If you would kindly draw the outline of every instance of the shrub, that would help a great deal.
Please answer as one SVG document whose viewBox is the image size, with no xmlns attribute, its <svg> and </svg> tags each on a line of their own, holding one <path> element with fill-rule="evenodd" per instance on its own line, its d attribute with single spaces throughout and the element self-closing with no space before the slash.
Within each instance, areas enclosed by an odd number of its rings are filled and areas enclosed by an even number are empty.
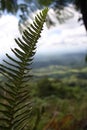
<svg viewBox="0 0 87 130">
<path fill-rule="evenodd" d="M 37 85 L 38 89 L 38 96 L 43 97 L 51 96 L 51 95 L 55 94 L 55 90 L 52 85 L 48 78 L 45 78 L 43 79 L 39 81 L 38 81 Z"/>
</svg>

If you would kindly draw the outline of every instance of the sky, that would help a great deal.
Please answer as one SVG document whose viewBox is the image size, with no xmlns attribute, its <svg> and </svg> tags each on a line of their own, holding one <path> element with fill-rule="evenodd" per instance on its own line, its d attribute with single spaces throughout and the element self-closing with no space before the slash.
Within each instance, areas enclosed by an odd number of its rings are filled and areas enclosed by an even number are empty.
<svg viewBox="0 0 87 130">
<path fill-rule="evenodd" d="M 16 17 L 12 15 L 3 15 L 0 19 L 0 59 L 6 52 L 7 54 L 10 50 L 10 47 L 14 47 L 15 45 L 14 38 L 15 38 L 19 35 L 18 26 L 18 21 Z"/>
<path fill-rule="evenodd" d="M 44 29 L 41 35 L 43 35 L 42 36 L 37 44 L 37 55 L 43 54 L 44 55 L 48 55 L 55 53 L 67 53 L 78 52 L 82 51 L 83 52 L 87 50 L 87 41 L 86 32 L 84 26 L 79 23 L 78 24 L 78 19 L 80 15 L 80 14 L 73 9 L 74 8 L 69 8 L 72 12 L 74 15 L 75 16 L 65 22 L 66 23 L 62 24 L 57 23 L 55 15 L 52 15 L 53 12 L 51 11 L 49 11 L 49 16 L 51 16 L 51 19 L 55 19 L 56 26 L 54 27 L 52 26 L 49 30 L 44 24 Z M 18 28 L 18 20 L 15 16 L 11 15 L 3 15 L 0 19 L 0 60 L 2 60 L 2 58 L 5 54 L 6 53 L 10 53 L 10 48 L 12 48 L 16 47 L 16 43 L 14 42 L 14 38 L 20 37 L 20 34 Z"/>
</svg>

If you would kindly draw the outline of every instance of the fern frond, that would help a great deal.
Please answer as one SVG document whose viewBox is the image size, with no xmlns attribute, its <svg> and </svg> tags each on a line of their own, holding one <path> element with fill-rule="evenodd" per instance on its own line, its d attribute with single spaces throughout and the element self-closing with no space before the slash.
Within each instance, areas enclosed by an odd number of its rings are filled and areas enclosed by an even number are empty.
<svg viewBox="0 0 87 130">
<path fill-rule="evenodd" d="M 6 55 L 9 60 L 9 61 L 4 60 L 2 61 L 6 64 L 4 65 L 0 64 L 0 70 L 2 74 L 6 76 L 8 80 L 5 84 L 5 86 L 1 86 L 0 89 L 3 93 L 2 95 L 0 92 L 0 120 L 3 120 L 1 121 L 0 122 L 0 129 L 5 130 L 26 130 L 26 127 L 29 122 L 29 120 L 32 110 L 32 103 L 30 99 L 30 91 L 27 86 L 26 84 L 28 83 L 30 77 L 31 77 L 30 73 L 29 73 L 31 69 L 30 66 L 32 64 L 33 58 L 35 54 L 36 50 L 36 44 L 39 38 L 40 38 L 40 34 L 42 30 L 46 17 L 48 10 L 46 7 L 44 10 L 43 10 L 35 17 L 35 21 L 23 32 L 22 39 L 18 38 L 19 39 L 15 39 L 15 41 L 17 44 L 19 48 L 11 49 L 11 50 L 16 57 L 16 59 L 11 56 L 7 54 Z"/>
</svg>

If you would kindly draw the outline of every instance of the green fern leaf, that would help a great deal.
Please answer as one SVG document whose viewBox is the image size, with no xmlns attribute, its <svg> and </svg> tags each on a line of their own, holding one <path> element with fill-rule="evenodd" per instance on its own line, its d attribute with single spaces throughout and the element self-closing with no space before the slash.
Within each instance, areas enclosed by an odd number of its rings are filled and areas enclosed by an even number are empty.
<svg viewBox="0 0 87 130">
<path fill-rule="evenodd" d="M 6 55 L 9 60 L 9 61 L 4 60 L 2 61 L 6 64 L 4 65 L 0 64 L 0 70 L 3 75 L 7 77 L 8 81 L 6 81 L 5 86 L 1 86 L 0 89 L 3 93 L 3 94 L 0 93 L 0 115 L 0 129 L 3 130 L 26 130 L 26 127 L 29 123 L 30 117 L 31 119 L 32 108 L 32 104 L 30 96 L 30 91 L 27 86 L 27 84 L 31 76 L 29 72 L 30 72 L 31 69 L 30 66 L 32 64 L 33 58 L 35 54 L 36 50 L 36 44 L 39 38 L 40 38 L 40 34 L 42 30 L 46 17 L 48 10 L 46 7 L 42 12 L 41 12 L 35 17 L 35 21 L 23 32 L 22 39 L 18 38 L 19 39 L 15 39 L 15 41 L 17 44 L 19 48 L 11 49 L 11 50 L 16 57 L 17 58 L 14 58 L 7 54 Z"/>
</svg>

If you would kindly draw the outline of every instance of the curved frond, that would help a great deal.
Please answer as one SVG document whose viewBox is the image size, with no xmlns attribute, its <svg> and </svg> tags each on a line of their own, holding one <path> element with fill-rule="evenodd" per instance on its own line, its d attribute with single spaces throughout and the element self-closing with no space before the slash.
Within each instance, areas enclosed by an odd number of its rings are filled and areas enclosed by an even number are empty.
<svg viewBox="0 0 87 130">
<path fill-rule="evenodd" d="M 18 38 L 19 39 L 15 39 L 15 41 L 18 46 L 18 48 L 11 49 L 11 50 L 14 54 L 17 57 L 15 58 L 7 54 L 6 55 L 9 60 L 10 61 L 3 60 L 3 61 L 5 64 L 4 65 L 0 64 L 0 70 L 3 75 L 8 79 L 4 86 L 0 86 L 0 90 L 2 91 L 2 95 L 0 92 L 0 129 L 5 130 L 26 130 L 26 125 L 29 124 L 29 120 L 32 110 L 32 103 L 30 97 L 30 91 L 26 85 L 29 80 L 31 76 L 29 72 L 30 72 L 31 69 L 30 66 L 32 64 L 33 58 L 35 54 L 36 50 L 36 44 L 39 38 L 40 38 L 40 34 L 42 30 L 46 17 L 48 10 L 46 7 L 45 9 L 40 12 L 35 18 L 35 21 L 23 32 L 22 39 Z"/>
</svg>

